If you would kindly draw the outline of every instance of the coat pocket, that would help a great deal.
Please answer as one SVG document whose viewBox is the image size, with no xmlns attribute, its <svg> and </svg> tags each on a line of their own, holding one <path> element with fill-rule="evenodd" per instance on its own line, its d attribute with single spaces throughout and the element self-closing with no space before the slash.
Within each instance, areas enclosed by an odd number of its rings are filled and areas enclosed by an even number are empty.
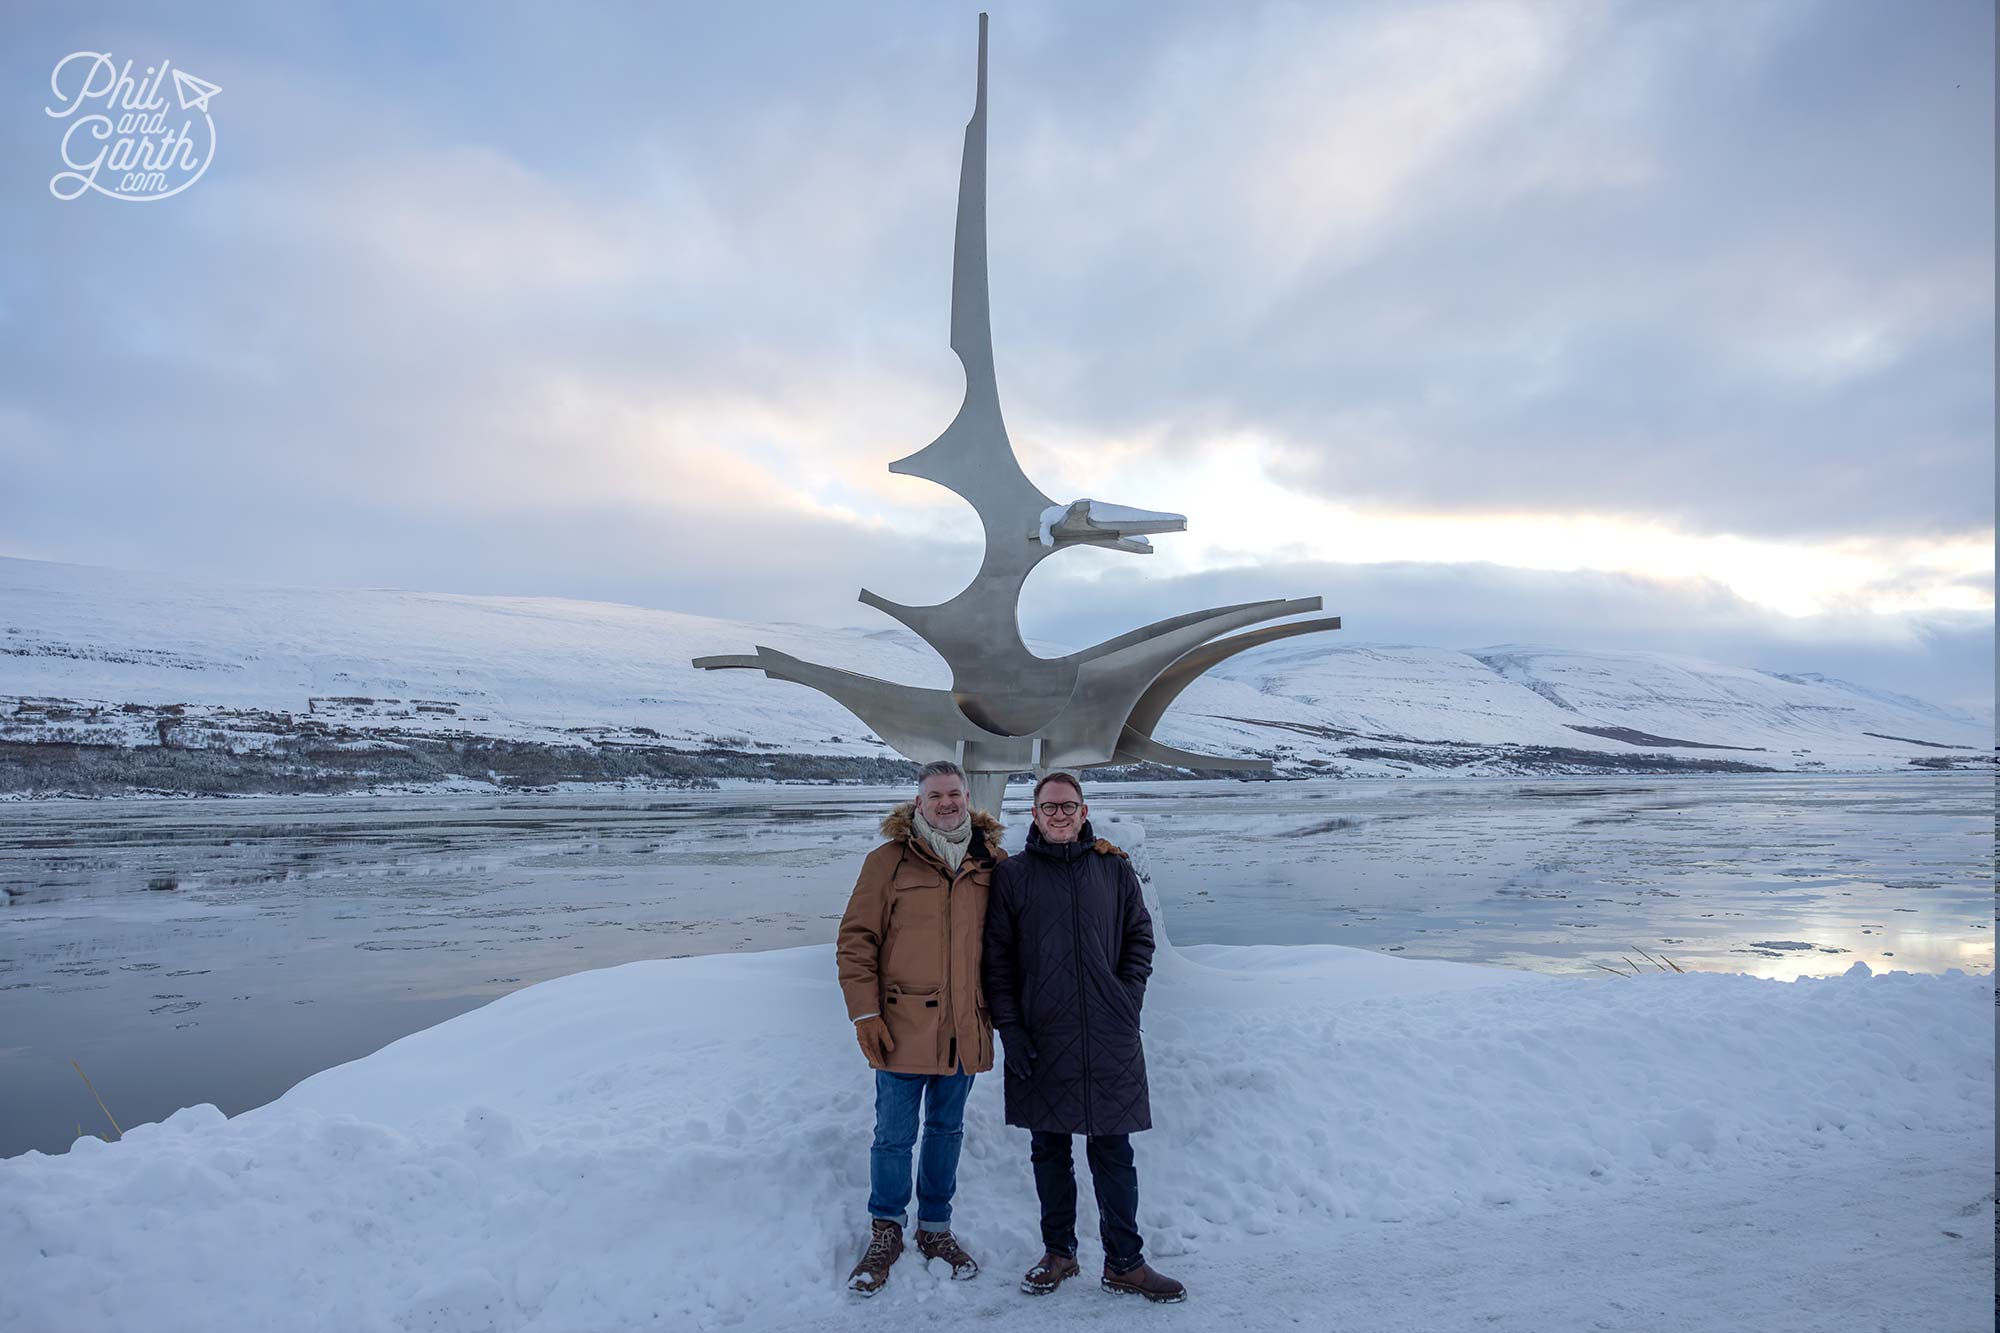
<svg viewBox="0 0 2000 1333">
<path fill-rule="evenodd" d="M 882 1015 L 896 1048 L 888 1055 L 890 1068 L 928 1067 L 942 1063 L 937 1050 L 942 1023 L 944 995 L 941 988 L 908 988 L 892 983 L 884 987 Z"/>
<path fill-rule="evenodd" d="M 1133 989 L 1124 979 L 1115 975 L 1095 977 L 1097 983 L 1096 989 L 1112 1012 L 1128 1024 L 1134 1033 L 1139 1032 L 1141 1019 L 1141 1000 L 1134 994 Z"/>
<path fill-rule="evenodd" d="M 917 990 L 936 988 L 944 980 L 946 890 L 934 877 L 904 886 L 901 871 L 891 889 L 887 927 L 881 955 L 880 970 L 886 984 Z"/>
</svg>

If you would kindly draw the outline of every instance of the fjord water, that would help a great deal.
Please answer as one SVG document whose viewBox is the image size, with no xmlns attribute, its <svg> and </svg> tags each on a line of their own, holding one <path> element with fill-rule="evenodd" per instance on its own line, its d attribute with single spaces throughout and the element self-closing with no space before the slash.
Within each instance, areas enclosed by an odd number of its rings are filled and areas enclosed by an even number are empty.
<svg viewBox="0 0 2000 1333">
<path fill-rule="evenodd" d="M 881 788 L 745 787 L 722 792 L 270 798 L 210 801 L 24 802 L 0 806 L 0 1154 L 63 1150 L 77 1133 L 109 1131 L 73 1059 L 126 1127 L 209 1101 L 231 1114 L 272 1099 L 298 1080 L 538 980 L 641 958 L 776 948 L 828 941 L 883 810 L 906 793 Z M 1870 968 L 1991 972 L 1994 785 L 1989 775 L 1901 773 L 1860 777 L 1785 775 L 1451 781 L 1109 784 L 1092 789 L 1093 814 L 1140 821 L 1168 929 L 1175 944 L 1320 943 L 1566 974 L 1650 966 L 1638 949 L 1682 967 L 1788 978 Z M 1004 812 L 1013 846 L 1027 826 L 1026 790 L 1015 789 Z"/>
</svg>

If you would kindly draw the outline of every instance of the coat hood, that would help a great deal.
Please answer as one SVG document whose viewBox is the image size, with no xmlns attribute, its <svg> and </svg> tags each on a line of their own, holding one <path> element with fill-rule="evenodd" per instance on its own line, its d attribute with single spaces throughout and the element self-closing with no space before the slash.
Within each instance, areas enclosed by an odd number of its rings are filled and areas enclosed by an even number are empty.
<svg viewBox="0 0 2000 1333">
<path fill-rule="evenodd" d="M 907 840 L 915 836 L 914 823 L 915 801 L 906 801 L 895 806 L 883 820 L 880 826 L 881 835 L 892 840 Z M 989 849 L 1000 848 L 1004 827 L 992 816 L 975 808 L 968 813 L 975 830 L 982 834 Z"/>
</svg>

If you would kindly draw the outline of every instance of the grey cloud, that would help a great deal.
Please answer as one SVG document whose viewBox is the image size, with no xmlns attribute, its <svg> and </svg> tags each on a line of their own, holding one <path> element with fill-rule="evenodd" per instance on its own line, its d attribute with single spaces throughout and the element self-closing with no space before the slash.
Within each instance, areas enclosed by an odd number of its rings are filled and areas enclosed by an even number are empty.
<svg viewBox="0 0 2000 1333">
<path fill-rule="evenodd" d="M 1180 175 L 1175 193 L 1144 183 L 1149 169 L 1168 172 L 1180 144 L 1164 146 L 1127 175 L 1153 209 L 1178 210 L 1210 244 L 1201 262 L 1157 272 L 1152 213 L 1118 230 L 1131 247 L 1099 273 L 1030 282 L 1010 334 L 1038 351 L 1030 372 L 1048 414 L 1131 428 L 1178 420 L 1184 448 L 1220 426 L 1267 429 L 1307 456 L 1295 479 L 1346 499 L 1416 508 L 1589 508 L 1665 519 L 1692 530 L 1796 534 L 1981 530 L 1992 522 L 1992 16 L 1972 6 L 1911 12 L 1836 5 L 1775 13 L 1750 49 L 1727 54 L 1727 39 L 1746 26 L 1742 7 L 1631 10 L 1577 39 L 1536 93 L 1475 128 L 1358 247 L 1318 254 L 1273 288 L 1262 255 L 1229 245 L 1219 220 L 1235 202 L 1197 172 Z M 1073 212 L 1042 196 L 1035 247 L 1075 249 Z M 1230 288 L 1262 293 L 1248 312 L 1234 311 Z M 1550 165 L 1578 167 L 1579 181 L 1543 180 Z M 1875 336 L 1846 366 L 1829 353 Z M 1107 188 L 1092 225 L 1119 205 Z M 1297 132 L 1317 132 L 1307 104 Z"/>
<path fill-rule="evenodd" d="M 1295 481 L 1358 502 L 1422 509 L 1592 509 L 1657 517 L 1693 530 L 1798 533 L 1975 530 L 1990 522 L 1992 309 L 1990 16 L 1974 6 L 1896 13 L 1862 5 L 1730 5 L 1591 9 L 1359 5 L 1339 11 L 1021 8 L 996 20 L 993 246 L 1003 390 L 1020 419 L 1159 435 L 1191 448 L 1216 429 L 1263 429 L 1295 448 Z M 253 395 L 261 373 L 274 401 L 335 420 L 354 403 L 424 397 L 442 419 L 550 366 L 628 387 L 811 385 L 831 360 L 950 392 L 956 369 L 943 349 L 950 201 L 969 62 L 970 17 L 913 8 L 837 16 L 807 7 L 738 23 L 695 10 L 407 12 L 329 7 L 267 19 L 191 12 L 175 34 L 135 8 L 130 40 L 190 44 L 245 105 L 225 172 L 171 210 L 24 209 L 7 228 L 35 269 L 7 275 L 11 307 L 40 334 L 8 397 L 47 416 L 79 385 L 79 352 L 143 387 L 150 371 L 209 394 Z M 1433 74 L 1449 133 L 1402 121 L 1427 153 L 1376 216 L 1350 218 L 1301 197 L 1274 221 L 1250 196 L 1287 172 L 1323 191 L 1312 145 Z M 1429 70 L 1422 46 L 1513 11 L 1500 92 Z M 1822 377 L 1783 369 L 1847 326 L 1881 332 L 1878 362 Z M 33 122 L 8 126 L 8 151 L 37 162 L 49 151 Z M 607 249 L 598 281 L 547 281 Z M 24 87 L 41 78 L 25 42 L 7 67 Z M 556 253 L 535 250 L 535 224 L 553 219 Z M 76 40 L 46 18 L 49 47 Z M 1384 43 L 1401 64 L 1368 68 Z"/>
<path fill-rule="evenodd" d="M 1 216 L 0 549 L 69 560 L 477 591 L 544 592 L 797 619 L 847 618 L 858 585 L 907 598 L 913 563 L 970 559 L 969 548 L 888 539 L 838 522 L 770 514 L 753 493 L 630 499 L 630 478 L 604 475 L 601 494 L 477 499 L 479 481 L 553 468 L 580 480 L 616 460 L 543 405 L 552 386 L 636 414 L 703 397 L 768 406 L 773 436 L 818 420 L 825 438 L 714 441 L 715 450 L 810 476 L 824 500 L 895 513 L 852 479 L 925 442 L 957 405 L 958 367 L 945 346 L 953 188 L 969 89 L 974 8 L 664 7 L 130 6 L 28 8 L 0 65 L 22 111 L 0 119 L 0 153 L 24 196 Z M 1455 9 L 1020 5 L 994 17 L 992 258 L 1002 394 L 1018 430 L 1156 432 L 1167 450 L 1195 448 L 1217 430 L 1257 429 L 1291 445 L 1288 481 L 1354 501 L 1423 510 L 1594 509 L 1662 519 L 1694 531 L 1909 537 L 1992 525 L 1992 14 L 1978 5 L 1908 8 L 1830 4 L 1502 8 L 1506 88 L 1440 83 L 1442 130 L 1370 214 L 1253 197 L 1265 168 L 1298 169 L 1300 190 L 1351 185 L 1314 156 L 1377 91 L 1367 65 L 1383 33 L 1450 34 Z M 156 206 L 60 204 L 41 193 L 54 148 L 32 105 L 59 54 L 93 44 L 162 52 L 222 85 L 223 159 L 195 191 Z M 1404 614 L 1369 590 L 1420 584 L 1428 611 L 1403 636 L 1461 645 L 1528 636 L 1487 613 L 1500 572 L 1369 570 L 1326 586 L 1273 570 L 1242 579 L 1242 595 L 1346 589 L 1385 626 Z M 1680 643 L 1686 598 L 1522 574 L 1518 601 L 1548 618 L 1548 637 L 1615 624 L 1638 646 Z M 1882 335 L 1848 370 L 1816 378 L 1791 364 L 1850 325 Z M 1740 607 L 1709 608 L 1727 661 L 1783 635 Z M 1207 586 L 1105 585 L 1133 604 L 1183 611 Z M 748 533 L 752 549 L 717 569 L 698 537 Z M 1423 48 L 1376 75 L 1428 90 Z"/>
</svg>

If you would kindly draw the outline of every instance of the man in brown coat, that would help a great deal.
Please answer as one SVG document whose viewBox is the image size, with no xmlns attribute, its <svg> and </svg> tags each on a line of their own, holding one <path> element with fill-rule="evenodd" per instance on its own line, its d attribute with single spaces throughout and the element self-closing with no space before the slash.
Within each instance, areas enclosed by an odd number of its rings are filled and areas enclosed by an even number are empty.
<svg viewBox="0 0 2000 1333">
<path fill-rule="evenodd" d="M 916 1169 L 917 1247 L 926 1259 L 944 1259 L 956 1280 L 974 1277 L 980 1271 L 949 1231 L 965 1104 L 974 1076 L 992 1068 L 993 1038 L 980 981 L 984 918 L 993 867 L 1004 858 L 998 821 L 971 808 L 965 775 L 956 763 L 936 762 L 922 768 L 916 800 L 896 806 L 880 826 L 887 841 L 868 854 L 838 931 L 836 950 L 840 986 L 861 1050 L 876 1073 L 876 1120 L 871 1156 L 870 1240 L 847 1285 L 868 1296 L 881 1289 L 902 1249 L 921 1108 L 922 1143 Z"/>
</svg>

